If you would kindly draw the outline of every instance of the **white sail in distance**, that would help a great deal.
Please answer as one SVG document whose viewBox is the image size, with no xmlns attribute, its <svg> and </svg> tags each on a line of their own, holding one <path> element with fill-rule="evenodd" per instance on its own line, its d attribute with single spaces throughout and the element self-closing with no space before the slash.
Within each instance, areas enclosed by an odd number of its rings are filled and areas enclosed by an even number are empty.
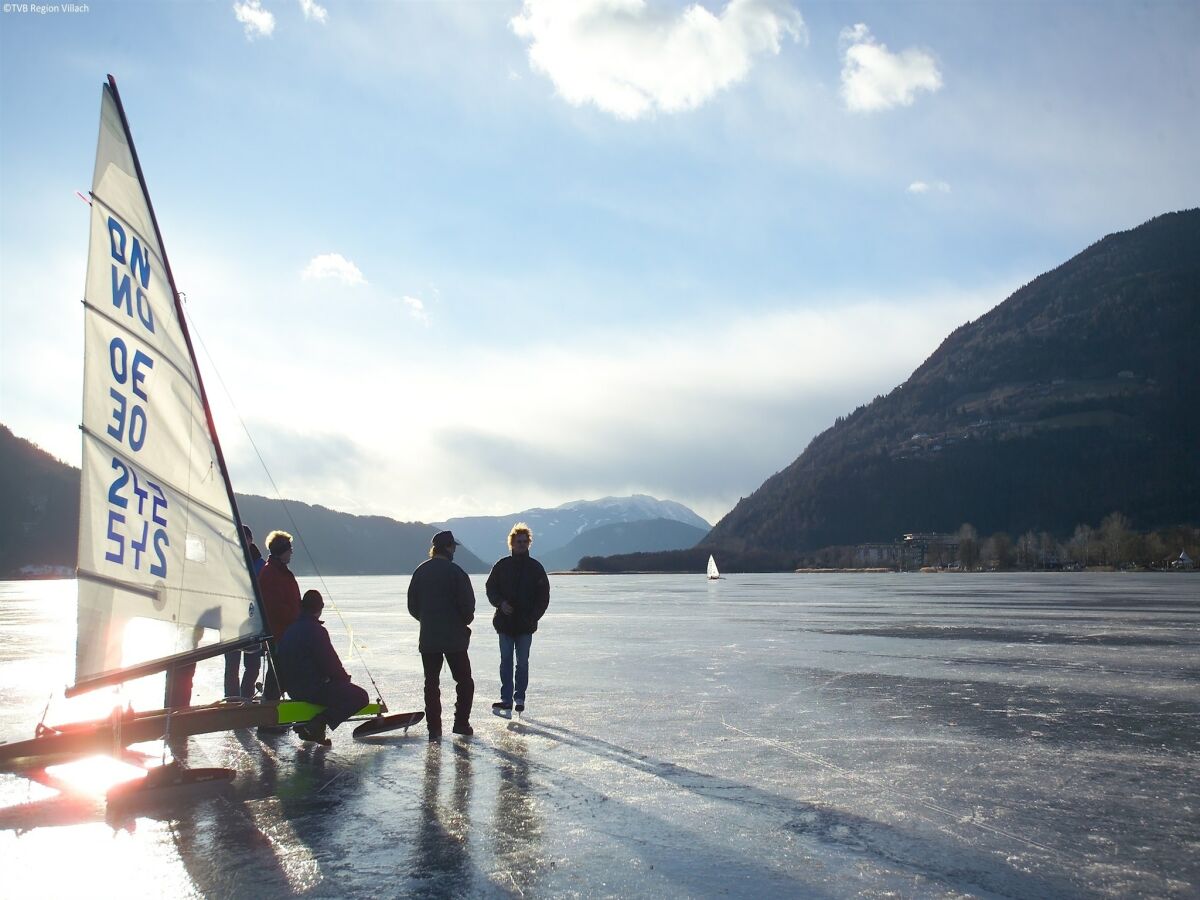
<svg viewBox="0 0 1200 900">
<path fill-rule="evenodd" d="M 115 85 L 111 80 L 103 89 L 99 135 L 93 181 L 89 251 L 85 292 L 85 351 L 83 405 L 83 450 L 78 557 L 79 599 L 75 689 L 166 668 L 171 658 L 193 654 L 200 644 L 234 646 L 265 632 L 260 606 L 194 356 Z"/>
<path fill-rule="evenodd" d="M 714 580 L 721 578 L 714 556 L 710 554 L 707 566 L 707 577 Z"/>
</svg>

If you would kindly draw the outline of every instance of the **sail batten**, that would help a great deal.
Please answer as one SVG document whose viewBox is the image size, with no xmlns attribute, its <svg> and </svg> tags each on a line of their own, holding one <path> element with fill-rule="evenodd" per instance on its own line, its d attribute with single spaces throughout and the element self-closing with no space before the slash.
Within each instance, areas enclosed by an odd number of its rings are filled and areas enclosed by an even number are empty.
<svg viewBox="0 0 1200 900">
<path fill-rule="evenodd" d="M 76 678 L 75 691 L 137 677 L 262 639 L 266 631 L 232 490 L 162 240 L 116 87 L 112 77 L 102 90 L 101 121 L 91 195 L 89 252 L 84 301 L 85 332 Z"/>
<path fill-rule="evenodd" d="M 109 441 L 84 426 L 80 427 L 85 436 L 95 441 L 109 452 L 131 464 L 135 462 L 119 447 L 115 446 Z M 212 506 L 193 496 L 188 496 L 189 505 L 199 507 L 211 515 L 225 520 L 232 524 L 235 520 L 231 512 Z M 178 485 L 172 484 L 168 478 L 149 470 L 145 470 L 147 474 L 157 478 L 160 485 L 173 490 L 182 496 L 187 492 Z"/>
<path fill-rule="evenodd" d="M 83 303 L 85 309 L 95 315 L 103 317 L 112 325 L 132 337 L 137 337 L 136 331 L 123 323 L 116 317 L 103 308 L 91 303 L 85 299 Z M 173 367 L 185 383 L 189 380 L 189 374 L 181 368 L 171 358 L 164 358 L 164 362 Z M 198 403 L 202 400 L 197 392 L 196 399 Z"/>
</svg>

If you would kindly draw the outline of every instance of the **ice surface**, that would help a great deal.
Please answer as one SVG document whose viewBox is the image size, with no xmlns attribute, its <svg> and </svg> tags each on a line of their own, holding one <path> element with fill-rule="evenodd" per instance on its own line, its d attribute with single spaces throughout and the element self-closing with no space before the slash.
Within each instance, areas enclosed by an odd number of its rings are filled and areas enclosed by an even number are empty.
<svg viewBox="0 0 1200 900">
<path fill-rule="evenodd" d="M 527 716 L 509 721 L 489 714 L 498 690 L 496 641 L 483 604 L 471 651 L 477 685 L 474 738 L 427 743 L 424 728 L 359 744 L 340 728 L 330 750 L 305 748 L 291 735 L 264 742 L 248 731 L 192 738 L 187 755 L 191 766 L 229 765 L 241 773 L 230 792 L 161 807 L 130 821 L 108 821 L 95 791 L 59 793 L 15 777 L 0 776 L 0 854 L 6 863 L 0 896 L 510 896 L 1068 897 L 1200 896 L 1200 576 L 1162 574 L 731 576 L 717 583 L 695 576 L 554 576 L 551 610 L 534 640 Z M 29 737 L 51 690 L 68 679 L 74 639 L 69 584 L 0 583 L 0 738 Z M 343 578 L 327 583 L 392 711 L 421 707 L 416 631 L 403 606 L 404 578 Z M 216 694 L 221 662 L 199 667 L 196 697 Z M 327 609 L 326 619 L 345 658 L 336 612 Z M 162 679 L 147 679 L 146 695 L 159 693 Z M 362 684 L 363 666 L 348 666 Z"/>
</svg>

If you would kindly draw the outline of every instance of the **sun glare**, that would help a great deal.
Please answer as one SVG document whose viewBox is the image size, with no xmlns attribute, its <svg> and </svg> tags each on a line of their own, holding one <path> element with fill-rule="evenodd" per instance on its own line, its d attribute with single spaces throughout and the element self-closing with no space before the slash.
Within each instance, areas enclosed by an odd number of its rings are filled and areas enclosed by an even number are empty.
<svg viewBox="0 0 1200 900">
<path fill-rule="evenodd" d="M 66 789 L 92 795 L 101 795 L 116 784 L 145 777 L 146 772 L 144 768 L 107 756 L 100 755 L 63 764 L 47 767 L 45 771 L 48 776 Z"/>
</svg>

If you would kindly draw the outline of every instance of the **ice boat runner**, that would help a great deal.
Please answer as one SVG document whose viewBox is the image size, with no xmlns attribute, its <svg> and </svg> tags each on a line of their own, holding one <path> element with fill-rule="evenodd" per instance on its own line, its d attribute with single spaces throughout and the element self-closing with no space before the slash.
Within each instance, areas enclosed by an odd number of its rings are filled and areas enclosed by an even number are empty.
<svg viewBox="0 0 1200 900">
<path fill-rule="evenodd" d="M 85 343 L 80 520 L 78 551 L 78 628 L 75 683 L 66 689 L 67 696 L 165 671 L 269 639 L 231 485 L 182 310 L 114 78 L 103 86 L 99 135 L 91 196 L 90 240 L 85 292 Z M 322 708 L 312 704 L 285 700 L 273 702 L 242 701 L 139 712 L 118 709 L 107 719 L 51 727 L 39 723 L 33 739 L 0 745 L 0 771 L 22 771 L 97 753 L 121 753 L 129 744 L 236 728 L 306 722 Z M 355 736 L 413 724 L 421 715 L 381 716 L 386 709 L 379 703 L 366 706 L 357 716 L 368 717 Z"/>
<path fill-rule="evenodd" d="M 707 576 L 709 580 L 717 580 L 722 578 L 718 569 L 714 556 L 710 554 L 707 565 Z"/>
</svg>

